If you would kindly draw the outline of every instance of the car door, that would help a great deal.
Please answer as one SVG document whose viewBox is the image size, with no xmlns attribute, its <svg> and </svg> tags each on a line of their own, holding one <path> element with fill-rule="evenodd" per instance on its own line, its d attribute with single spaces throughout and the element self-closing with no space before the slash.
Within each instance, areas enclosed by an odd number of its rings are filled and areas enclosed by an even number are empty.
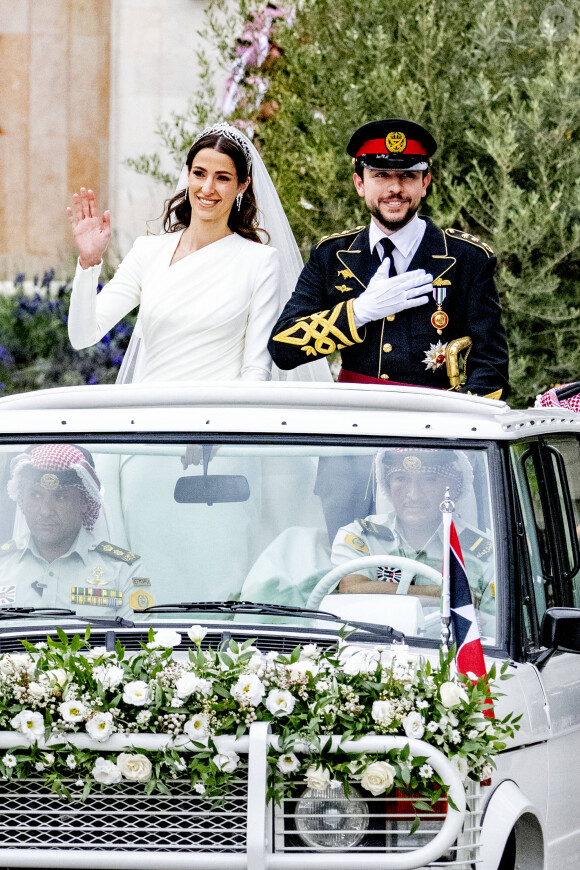
<svg viewBox="0 0 580 870">
<path fill-rule="evenodd" d="M 578 538 L 580 529 L 580 447 L 577 437 L 551 436 L 513 445 L 510 452 L 521 516 L 523 541 L 519 569 L 522 592 L 522 635 L 523 655 L 528 661 L 535 662 L 545 698 L 549 730 L 546 772 L 538 771 L 538 776 L 547 776 L 548 800 L 546 827 L 548 868 L 576 868 L 580 837 L 580 815 L 577 810 L 577 797 L 580 786 L 580 655 L 561 651 L 549 656 L 540 648 L 539 633 L 542 618 L 547 608 L 555 606 L 580 607 L 580 551 Z"/>
</svg>

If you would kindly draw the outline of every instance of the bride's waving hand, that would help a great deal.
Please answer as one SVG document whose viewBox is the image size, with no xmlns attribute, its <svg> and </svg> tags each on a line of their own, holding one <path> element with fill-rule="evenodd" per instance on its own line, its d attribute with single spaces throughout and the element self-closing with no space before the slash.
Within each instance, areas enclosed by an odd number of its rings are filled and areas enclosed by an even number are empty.
<svg viewBox="0 0 580 870">
<path fill-rule="evenodd" d="M 99 215 L 94 192 L 81 186 L 80 193 L 73 194 L 73 209 L 67 207 L 67 213 L 72 228 L 73 236 L 79 252 L 79 262 L 83 269 L 98 265 L 109 243 L 111 232 L 109 211 L 105 211 L 101 219 Z"/>
</svg>

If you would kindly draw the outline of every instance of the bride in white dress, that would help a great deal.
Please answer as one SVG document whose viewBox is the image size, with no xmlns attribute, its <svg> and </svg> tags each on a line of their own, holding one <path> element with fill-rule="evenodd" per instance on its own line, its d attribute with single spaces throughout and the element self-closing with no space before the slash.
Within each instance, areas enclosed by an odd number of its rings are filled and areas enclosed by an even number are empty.
<svg viewBox="0 0 580 870">
<path fill-rule="evenodd" d="M 301 258 L 278 197 L 257 150 L 242 132 L 223 122 L 201 132 L 192 145 L 175 196 L 167 202 L 162 235 L 139 237 L 120 265 L 113 279 L 97 294 L 102 257 L 110 238 L 110 215 L 106 210 L 101 219 L 92 190 L 81 189 L 68 213 L 79 254 L 70 305 L 68 326 L 71 343 L 77 350 L 96 343 L 129 312 L 140 305 L 138 323 L 118 378 L 119 382 L 146 381 L 268 380 L 272 364 L 266 345 L 270 331 L 293 288 L 301 267 Z M 322 365 L 310 364 L 305 380 L 331 380 L 325 360 Z M 269 244 L 260 244 L 259 223 L 263 225 Z"/>
</svg>

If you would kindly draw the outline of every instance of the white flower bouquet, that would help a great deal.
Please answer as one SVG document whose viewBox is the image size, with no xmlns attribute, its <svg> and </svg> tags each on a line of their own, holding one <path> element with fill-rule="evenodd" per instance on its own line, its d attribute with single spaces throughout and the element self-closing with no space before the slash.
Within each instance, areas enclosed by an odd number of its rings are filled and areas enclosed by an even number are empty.
<svg viewBox="0 0 580 870">
<path fill-rule="evenodd" d="M 89 647 L 89 634 L 69 640 L 64 632 L 35 646 L 23 641 L 27 653 L 0 655 L 0 729 L 15 734 L 0 762 L 0 778 L 10 779 L 41 775 L 48 786 L 62 796 L 82 799 L 95 787 L 113 786 L 126 780 L 142 784 L 146 791 L 170 792 L 171 780 L 188 778 L 193 791 L 209 799 L 224 799 L 232 777 L 244 776 L 245 755 L 223 745 L 223 737 L 242 738 L 254 721 L 269 721 L 274 738 L 268 752 L 269 771 L 268 798 L 278 801 L 307 787 L 321 790 L 341 784 L 347 793 L 353 783 L 375 796 L 392 792 L 413 797 L 414 807 L 429 808 L 447 795 L 446 786 L 424 757 L 411 755 L 408 745 L 380 754 L 354 753 L 331 747 L 331 734 L 350 741 L 370 735 L 394 735 L 423 740 L 439 748 L 453 763 L 462 779 L 487 780 L 494 766 L 493 757 L 520 726 L 511 714 L 500 720 L 491 715 L 496 673 L 493 667 L 487 679 L 471 680 L 453 672 L 453 653 L 441 655 L 438 667 L 406 655 L 406 648 L 396 646 L 382 651 L 354 646 L 343 640 L 329 650 L 310 645 L 295 648 L 291 656 L 260 652 L 250 640 L 240 645 L 231 640 L 227 649 L 202 649 L 205 630 L 194 625 L 187 631 L 194 647 L 180 652 L 181 634 L 172 630 L 152 630 L 138 654 L 128 654 L 119 642 L 114 651 Z"/>
</svg>

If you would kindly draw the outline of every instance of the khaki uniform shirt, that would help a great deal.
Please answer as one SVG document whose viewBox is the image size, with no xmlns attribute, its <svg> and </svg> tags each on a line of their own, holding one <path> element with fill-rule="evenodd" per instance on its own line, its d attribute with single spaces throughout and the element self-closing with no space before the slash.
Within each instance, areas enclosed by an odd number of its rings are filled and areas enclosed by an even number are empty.
<svg viewBox="0 0 580 870">
<path fill-rule="evenodd" d="M 352 523 L 339 529 L 332 547 L 331 560 L 335 566 L 362 556 L 385 554 L 402 556 L 422 562 L 440 572 L 442 568 L 443 549 L 442 526 L 437 531 L 421 550 L 417 551 L 406 541 L 397 526 L 394 514 L 374 516 L 356 520 Z M 476 606 L 495 614 L 494 562 L 492 542 L 478 530 L 456 524 L 468 578 Z M 386 563 L 384 567 L 375 567 L 355 569 L 354 573 L 367 577 L 371 580 L 398 583 L 401 578 L 401 570 L 392 568 Z M 432 581 L 418 574 L 412 578 L 413 585 L 432 585 Z"/>
<path fill-rule="evenodd" d="M 105 541 L 100 541 L 82 527 L 76 541 L 67 553 L 51 562 L 47 562 L 39 553 L 30 534 L 3 544 L 0 548 L 0 607 L 22 606 L 68 608 L 83 616 L 120 616 L 131 618 L 134 610 L 155 604 L 151 593 L 150 580 L 146 576 L 139 556 Z"/>
</svg>

